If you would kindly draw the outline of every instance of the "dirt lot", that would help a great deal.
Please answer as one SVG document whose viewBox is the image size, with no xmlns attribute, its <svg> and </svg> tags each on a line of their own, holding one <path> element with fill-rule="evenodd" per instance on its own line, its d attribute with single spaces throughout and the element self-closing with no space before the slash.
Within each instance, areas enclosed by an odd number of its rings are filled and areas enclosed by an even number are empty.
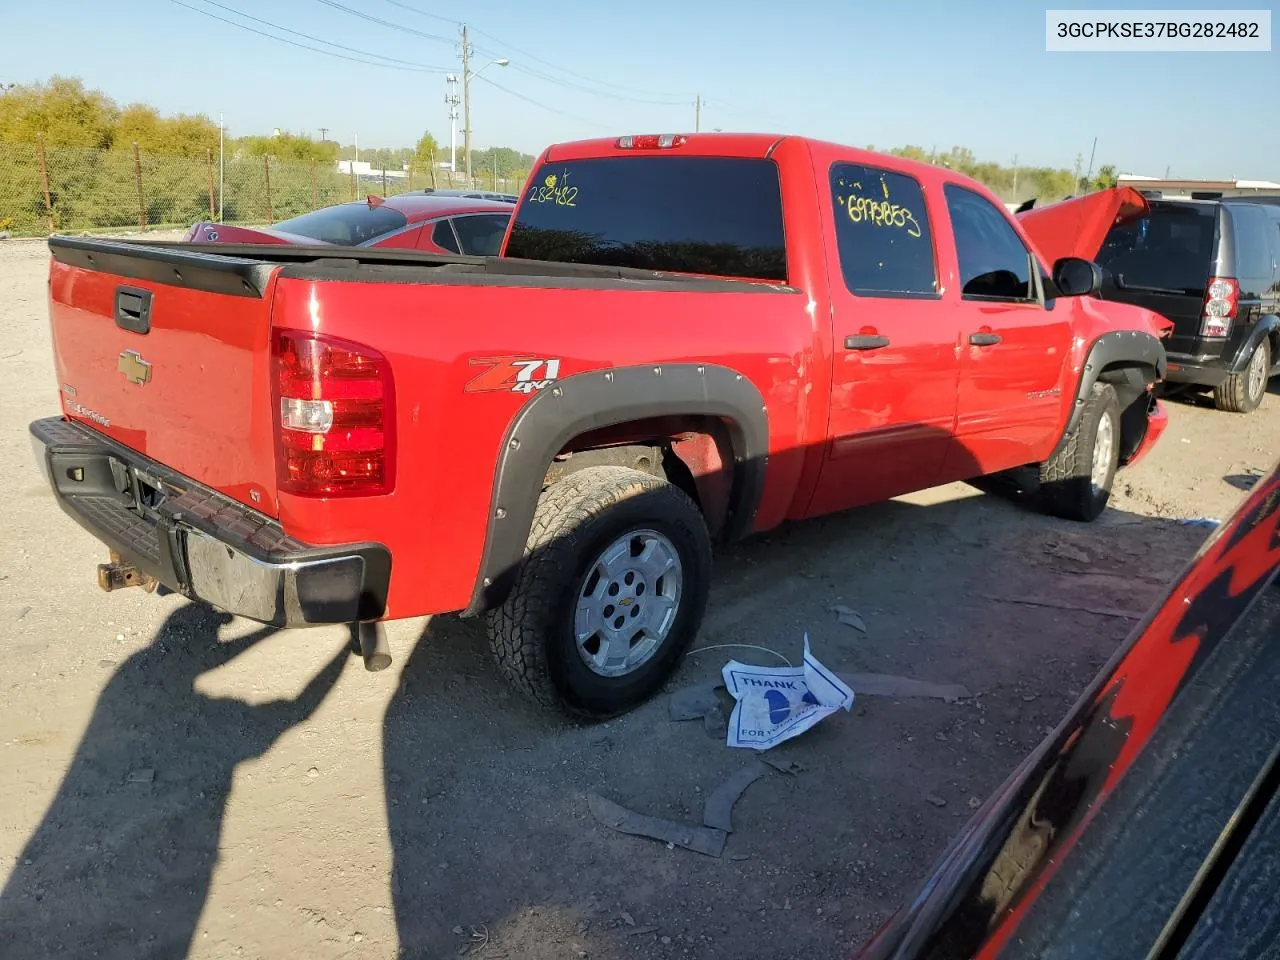
<svg viewBox="0 0 1280 960">
<path fill-rule="evenodd" d="M 1146 462 L 1123 476 L 1109 515 L 1087 527 L 1047 519 L 959 484 L 789 529 L 721 554 L 700 647 L 757 643 L 797 661 L 804 631 L 830 668 L 960 683 L 981 696 L 960 703 L 867 696 L 774 753 L 804 765 L 799 775 L 772 774 L 751 786 L 733 811 L 734 830 L 720 859 L 609 831 L 590 816 L 586 796 L 594 792 L 645 814 L 698 822 L 707 792 L 755 758 L 707 735 L 700 722 L 670 723 L 663 698 L 614 723 L 576 727 L 543 715 L 508 694 L 490 663 L 478 625 L 445 617 L 392 624 L 393 668 L 375 675 L 344 653 L 345 630 L 270 633 L 166 597 L 98 591 L 92 572 L 103 551 L 58 510 L 40 480 L 27 443 L 27 422 L 57 410 L 44 302 L 46 249 L 38 242 L 0 244 L 0 521 L 5 547 L 0 562 L 0 953 L 5 957 L 253 957 L 362 958 L 475 956 L 485 958 L 841 957 L 866 938 L 918 881 L 972 809 L 1061 716 L 1150 602 L 1206 536 L 1177 518 L 1225 515 L 1241 497 L 1240 477 L 1269 466 L 1280 447 L 1280 380 L 1260 413 L 1241 418 L 1173 402 L 1168 434 Z M 770 660 L 750 649 L 718 649 L 688 656 L 671 689 L 714 678 L 727 658 Z M 833 603 L 859 610 L 868 633 L 837 623 Z"/>
</svg>

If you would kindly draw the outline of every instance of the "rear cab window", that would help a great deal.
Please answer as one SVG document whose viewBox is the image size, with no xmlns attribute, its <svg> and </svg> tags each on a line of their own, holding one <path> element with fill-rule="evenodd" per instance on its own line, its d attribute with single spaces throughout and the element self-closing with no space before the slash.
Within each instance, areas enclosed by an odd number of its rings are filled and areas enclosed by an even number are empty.
<svg viewBox="0 0 1280 960">
<path fill-rule="evenodd" d="M 366 203 L 355 202 L 318 210 L 276 224 L 274 229 L 322 242 L 346 246 L 355 246 L 373 241 L 407 226 L 407 219 L 402 213 L 384 206 L 371 206 Z"/>
<path fill-rule="evenodd" d="M 508 257 L 686 273 L 786 283 L 787 261 L 778 167 L 772 160 L 755 158 L 647 156 L 596 158 L 545 164 L 536 173 L 520 204 L 504 255 Z"/>
<path fill-rule="evenodd" d="M 938 285 L 933 235 L 920 183 L 907 174 L 854 163 L 833 163 L 829 175 L 834 214 L 836 243 L 843 279 L 848 290 L 855 295 L 936 298 Z"/>
<path fill-rule="evenodd" d="M 1111 228 L 1095 260 L 1100 267 L 1112 274 L 1119 289 L 1146 290 L 1200 296 L 1204 294 L 1214 258 L 1218 221 L 1218 205 L 1210 203 L 1153 204 L 1147 216 Z"/>
</svg>

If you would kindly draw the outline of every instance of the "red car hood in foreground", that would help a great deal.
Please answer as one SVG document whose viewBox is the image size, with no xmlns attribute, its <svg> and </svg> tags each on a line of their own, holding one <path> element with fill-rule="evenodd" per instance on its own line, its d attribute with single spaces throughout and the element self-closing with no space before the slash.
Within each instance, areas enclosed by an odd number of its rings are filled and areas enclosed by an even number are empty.
<svg viewBox="0 0 1280 960">
<path fill-rule="evenodd" d="M 1072 256 L 1091 260 L 1097 255 L 1107 234 L 1113 226 L 1146 214 L 1149 208 L 1146 198 L 1136 189 L 1129 187 L 1115 187 L 1025 211 L 1017 215 L 1020 224 L 1050 264 L 1063 257 Z"/>
</svg>

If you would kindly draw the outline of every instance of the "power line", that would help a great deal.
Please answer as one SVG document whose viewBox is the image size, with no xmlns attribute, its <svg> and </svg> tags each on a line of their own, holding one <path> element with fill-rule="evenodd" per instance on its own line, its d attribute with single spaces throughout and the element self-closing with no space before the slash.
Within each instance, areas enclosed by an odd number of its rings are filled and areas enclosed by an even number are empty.
<svg viewBox="0 0 1280 960">
<path fill-rule="evenodd" d="M 482 30 L 472 27 L 473 32 L 490 40 L 502 46 L 504 50 L 509 50 L 536 62 L 578 79 L 604 87 L 610 87 L 614 89 L 632 92 L 637 92 L 636 88 L 624 86 L 590 77 L 564 67 L 509 44 L 499 38 Z M 681 94 L 661 91 L 647 91 L 653 95 L 676 98 Z"/>
<path fill-rule="evenodd" d="M 628 87 L 597 79 L 566 68 L 509 44 L 491 34 L 477 28 L 472 28 L 474 33 L 483 36 L 500 45 L 505 49 L 552 68 L 579 80 L 614 89 L 632 92 L 636 92 L 636 88 Z M 655 95 L 676 98 L 681 94 L 659 91 L 648 91 Z"/>
<path fill-rule="evenodd" d="M 460 26 L 460 22 L 450 18 L 419 9 L 398 0 L 386 0 L 387 3 L 413 13 L 442 22 L 448 23 L 455 26 Z"/>
<path fill-rule="evenodd" d="M 447 43 L 451 45 L 457 43 L 455 39 L 420 31 L 414 28 L 392 22 L 351 8 L 333 0 L 317 0 L 322 4 L 342 11 L 370 22 L 375 23 L 396 31 L 410 34 L 432 40 Z"/>
<path fill-rule="evenodd" d="M 192 6 L 179 0 L 168 0 L 170 2 L 207 17 L 239 28 L 255 34 L 303 49 L 348 61 L 392 69 L 420 72 L 444 72 L 437 70 L 426 71 L 414 68 L 397 66 L 390 63 L 354 57 L 280 37 L 217 15 L 209 11 Z"/>
<path fill-rule="evenodd" d="M 504 52 L 516 53 L 521 56 L 584 82 L 633 94 L 639 92 L 636 88 L 616 84 L 587 76 L 535 55 L 528 51 L 518 48 L 491 34 L 474 27 L 470 27 L 471 32 L 485 37 L 500 46 Z M 435 20 L 460 26 L 458 21 L 424 10 L 400 0 L 385 0 L 388 4 L 415 14 Z M 664 105 L 684 104 L 687 98 L 666 101 L 620 96 L 617 99 L 632 99 L 636 102 Z M 652 96 L 679 98 L 680 94 L 657 91 L 646 91 Z M 525 71 L 553 82 L 565 83 L 525 67 Z M 612 96 L 599 92 L 599 96 Z"/>
<path fill-rule="evenodd" d="M 235 9 L 213 0 L 202 0 L 207 4 L 244 18 L 287 33 L 363 56 L 385 60 L 392 63 L 425 71 L 444 73 L 447 69 L 412 61 L 407 61 L 377 53 L 361 50 L 313 36 L 262 19 Z"/>
<path fill-rule="evenodd" d="M 665 106 L 677 106 L 689 103 L 686 99 L 649 99 L 630 96 L 606 91 L 592 90 L 578 83 L 567 81 L 546 73 L 513 61 L 510 65 L 511 69 L 519 71 L 547 82 L 583 93 L 604 98 L 641 104 Z M 487 49 L 486 54 L 491 54 L 495 52 Z"/>
<path fill-rule="evenodd" d="M 602 129 L 607 129 L 606 125 L 548 106 L 536 99 L 525 96 L 509 89 L 485 77 L 472 75 L 474 79 L 487 84 L 509 95 L 539 107 L 544 110 L 578 122 Z"/>
</svg>

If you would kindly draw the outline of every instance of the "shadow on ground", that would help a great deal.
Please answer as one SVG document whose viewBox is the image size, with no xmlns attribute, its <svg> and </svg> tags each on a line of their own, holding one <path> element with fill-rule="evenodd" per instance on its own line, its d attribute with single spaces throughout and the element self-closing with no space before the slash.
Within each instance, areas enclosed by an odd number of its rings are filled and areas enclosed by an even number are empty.
<svg viewBox="0 0 1280 960">
<path fill-rule="evenodd" d="M 579 724 L 548 716 L 509 693 L 489 661 L 479 623 L 434 617 L 411 655 L 385 719 L 385 786 L 393 863 L 392 890 L 402 957 L 612 957 L 840 956 L 865 940 L 916 882 L 976 805 L 1051 728 L 1205 535 L 1205 531 L 1113 510 L 1092 526 L 1066 523 L 1025 512 L 994 496 L 923 505 L 896 501 L 793 526 L 721 553 L 707 618 L 695 646 L 717 650 L 688 655 L 668 690 L 713 678 L 729 658 L 769 663 L 769 656 L 728 643 L 770 648 L 795 662 L 806 630 L 820 659 L 834 670 L 889 673 L 964 684 L 981 696 L 968 703 L 859 697 L 852 715 L 838 714 L 772 753 L 806 768 L 798 775 L 771 774 L 752 786 L 734 809 L 734 830 L 720 859 L 613 832 L 592 819 L 586 799 L 593 792 L 642 813 L 697 825 L 706 795 L 755 756 L 728 748 L 699 724 L 669 722 L 663 696 L 606 725 Z M 869 625 L 866 635 L 836 622 L 831 605 L 855 606 Z"/>
<path fill-rule="evenodd" d="M 218 641 L 218 630 L 232 619 L 196 605 L 184 605 L 167 620 L 150 644 L 121 664 L 103 690 L 76 754 L 45 816 L 27 844 L 0 895 L 0 955 L 9 960 L 58 957 L 167 958 L 186 956 L 217 860 L 223 814 L 236 764 L 264 753 L 287 730 L 312 714 L 335 682 L 349 653 L 344 646 L 296 699 L 254 706 L 235 699 L 210 698 L 194 690 L 199 675 L 224 665 L 275 632 L 264 628 L 236 640 Z"/>
</svg>

